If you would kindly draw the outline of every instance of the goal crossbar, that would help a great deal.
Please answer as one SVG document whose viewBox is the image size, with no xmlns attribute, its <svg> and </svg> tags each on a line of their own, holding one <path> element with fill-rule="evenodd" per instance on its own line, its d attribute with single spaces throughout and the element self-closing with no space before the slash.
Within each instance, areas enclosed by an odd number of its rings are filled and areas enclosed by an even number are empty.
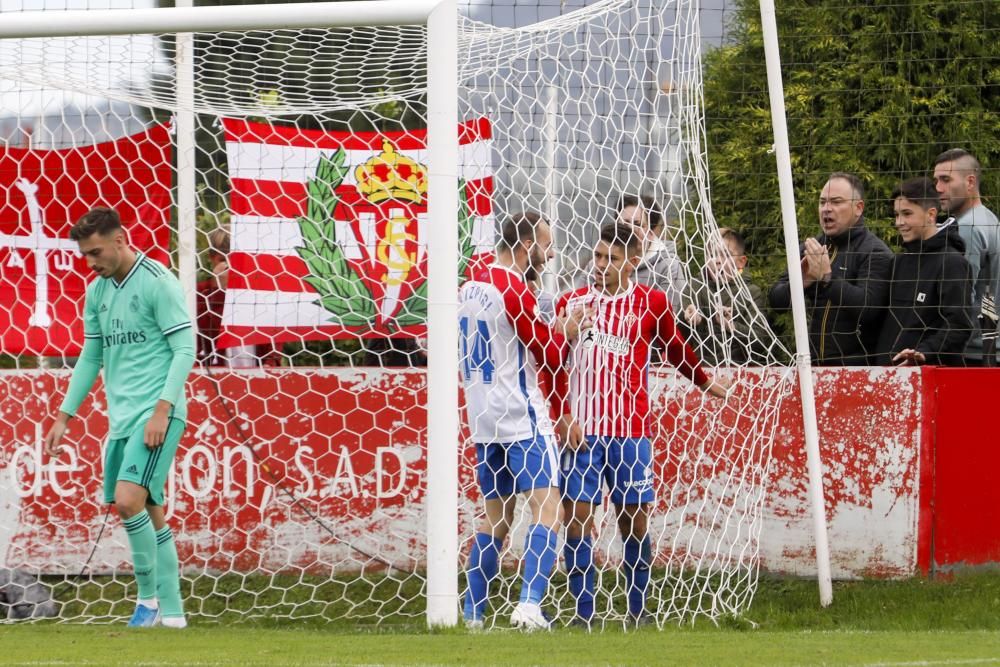
<svg viewBox="0 0 1000 667">
<path fill-rule="evenodd" d="M 31 11 L 5 15 L 0 25 L 0 39 L 167 33 L 188 32 L 324 28 L 344 26 L 375 26 L 424 25 L 433 11 L 442 4 L 441 0 L 379 0 L 375 2 L 360 1 L 295 4 L 259 4 L 232 6 L 189 7 L 101 10 L 74 10 L 62 12 Z"/>
</svg>

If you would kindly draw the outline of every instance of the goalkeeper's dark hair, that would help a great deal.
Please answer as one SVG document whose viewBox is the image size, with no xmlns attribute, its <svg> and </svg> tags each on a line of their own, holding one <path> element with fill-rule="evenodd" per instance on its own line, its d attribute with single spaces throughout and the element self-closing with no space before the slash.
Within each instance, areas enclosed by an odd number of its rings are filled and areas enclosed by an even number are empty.
<svg viewBox="0 0 1000 667">
<path fill-rule="evenodd" d="M 606 242 L 613 247 L 618 247 L 624 250 L 627 256 L 633 256 L 641 253 L 641 244 L 637 231 L 633 225 L 617 221 L 606 223 L 601 227 L 600 234 L 600 240 Z"/>
<path fill-rule="evenodd" d="M 649 226 L 652 231 L 657 232 L 664 222 L 661 208 L 651 196 L 647 195 L 639 195 L 623 194 L 619 199 L 617 203 L 616 212 L 620 213 L 626 208 L 634 206 L 642 210 L 646 213 L 649 222 Z"/>
<path fill-rule="evenodd" d="M 95 234 L 106 236 L 122 229 L 120 217 L 114 209 L 103 207 L 96 207 L 84 214 L 71 228 L 69 234 L 70 239 L 78 242 Z"/>
<path fill-rule="evenodd" d="M 498 250 L 511 252 L 521 241 L 535 240 L 538 226 L 549 223 L 538 213 L 530 211 L 512 213 L 502 222 Z"/>
<path fill-rule="evenodd" d="M 932 208 L 940 210 L 940 199 L 932 179 L 925 177 L 915 177 L 904 181 L 895 187 L 890 198 L 894 201 L 899 198 L 904 198 L 918 205 L 926 211 Z"/>
</svg>

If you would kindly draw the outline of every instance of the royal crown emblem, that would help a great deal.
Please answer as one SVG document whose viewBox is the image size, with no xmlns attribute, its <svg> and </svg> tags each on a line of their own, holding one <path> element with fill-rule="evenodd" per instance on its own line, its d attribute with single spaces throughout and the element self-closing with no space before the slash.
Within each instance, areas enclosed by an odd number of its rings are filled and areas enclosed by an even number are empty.
<svg viewBox="0 0 1000 667">
<path fill-rule="evenodd" d="M 427 171 L 425 166 L 399 153 L 394 145 L 387 138 L 383 143 L 383 151 L 357 167 L 355 171 L 358 192 L 372 203 L 377 203 L 390 199 L 419 203 L 423 203 L 427 190 Z"/>
</svg>

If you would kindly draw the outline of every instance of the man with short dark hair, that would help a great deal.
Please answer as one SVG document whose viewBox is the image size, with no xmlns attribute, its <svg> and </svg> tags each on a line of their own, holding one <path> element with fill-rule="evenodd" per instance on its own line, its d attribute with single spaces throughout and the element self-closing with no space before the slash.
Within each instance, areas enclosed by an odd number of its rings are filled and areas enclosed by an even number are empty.
<svg viewBox="0 0 1000 667">
<path fill-rule="evenodd" d="M 819 236 L 807 239 L 800 250 L 803 282 L 809 318 L 809 334 L 812 362 L 816 365 L 842 366 L 867 364 L 878 334 L 878 322 L 884 313 L 887 291 L 886 278 L 891 267 L 892 253 L 884 242 L 867 230 L 864 223 L 864 186 L 857 176 L 843 172 L 832 173 L 821 191 L 818 210 L 822 232 Z M 769 302 L 777 311 L 791 308 L 791 293 L 788 274 L 786 271 L 770 291 Z"/>
<path fill-rule="evenodd" d="M 190 317 L 179 281 L 165 266 L 130 248 L 117 212 L 107 208 L 95 208 L 82 217 L 70 231 L 70 239 L 77 241 L 90 269 L 99 275 L 87 287 L 84 308 L 84 344 L 58 415 L 45 440 L 46 452 L 58 458 L 68 421 L 75 415 L 103 367 L 109 422 L 109 437 L 104 456 L 104 501 L 114 504 L 128 534 L 139 598 L 129 627 L 163 626 L 178 628 L 186 627 L 180 591 L 177 553 L 173 536 L 163 514 L 164 488 L 187 417 L 184 385 L 194 363 L 194 344 Z"/>
<path fill-rule="evenodd" d="M 649 350 L 655 341 L 665 348 L 665 358 L 705 393 L 724 398 L 729 384 L 707 377 L 697 357 L 677 329 L 665 292 L 631 280 L 642 256 L 642 244 L 634 226 L 618 221 L 604 225 L 593 251 L 593 271 L 590 285 L 561 295 L 556 310 L 586 308 L 593 312 L 593 325 L 571 343 L 567 361 L 569 386 L 563 456 L 563 510 L 567 530 L 564 554 L 570 589 L 576 602 L 577 622 L 589 627 L 594 613 L 595 578 L 591 537 L 595 507 L 601 502 L 602 486 L 607 483 L 617 514 L 624 552 L 622 562 L 625 575 L 628 613 L 635 624 L 646 623 L 645 601 L 653 555 L 648 530 L 649 506 L 655 500 L 648 386 Z"/>
<path fill-rule="evenodd" d="M 943 211 L 955 218 L 959 233 L 965 244 L 965 257 L 970 266 L 973 291 L 971 306 L 971 319 L 975 322 L 981 310 L 983 298 L 987 292 L 995 299 L 1000 291 L 1000 223 L 994 213 L 983 205 L 981 197 L 981 165 L 975 157 L 963 149 L 952 149 L 939 154 L 934 163 L 934 181 Z M 974 366 L 983 365 L 983 332 L 976 326 L 966 350 L 966 364 Z"/>
<path fill-rule="evenodd" d="M 894 201 L 895 225 L 903 240 L 903 252 L 895 256 L 891 274 L 888 312 L 884 318 L 876 350 L 876 363 L 880 365 L 921 365 L 925 364 L 962 366 L 966 343 L 972 334 L 969 307 L 971 296 L 971 271 L 964 255 L 964 243 L 953 219 L 940 228 L 936 224 L 939 202 L 934 182 L 927 177 L 908 179 L 895 188 L 892 195 Z"/>
</svg>

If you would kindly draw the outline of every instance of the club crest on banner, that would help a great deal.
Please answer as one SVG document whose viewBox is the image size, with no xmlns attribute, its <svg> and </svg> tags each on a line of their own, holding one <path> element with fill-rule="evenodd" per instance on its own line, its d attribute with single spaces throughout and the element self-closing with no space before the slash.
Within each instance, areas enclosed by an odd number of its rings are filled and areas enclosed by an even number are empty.
<svg viewBox="0 0 1000 667">
<path fill-rule="evenodd" d="M 72 267 L 72 258 L 77 249 L 77 244 L 71 241 L 50 237 L 45 235 L 42 207 L 39 203 L 37 195 L 39 188 L 37 184 L 23 177 L 17 179 L 14 185 L 23 195 L 26 200 L 31 227 L 31 234 L 26 236 L 10 235 L 1 235 L 0 246 L 10 247 L 12 251 L 6 264 L 8 268 L 26 269 L 25 263 L 16 249 L 28 249 L 34 251 L 35 281 L 35 298 L 29 321 L 29 326 L 47 328 L 52 324 L 49 294 L 49 277 L 50 251 L 58 251 L 61 255 L 55 257 L 57 267 L 63 270 Z"/>
<path fill-rule="evenodd" d="M 228 118 L 223 120 L 230 180 L 230 225 L 232 242 L 219 346 L 344 338 L 419 337 L 427 334 L 427 240 L 443 223 L 430 221 L 427 128 L 356 131 L 312 128 Z M 457 182 L 458 208 L 450 224 L 457 225 L 460 254 L 455 265 L 457 281 L 491 262 L 494 244 L 492 128 L 487 117 L 464 120 L 458 126 Z"/>
<path fill-rule="evenodd" d="M 343 185 L 348 173 L 343 148 L 320 158 L 314 176 L 308 183 L 307 215 L 297 218 L 304 244 L 295 250 L 308 266 L 309 274 L 304 280 L 319 293 L 318 304 L 331 314 L 331 320 L 344 326 L 361 327 L 390 331 L 427 321 L 426 291 L 427 167 L 401 153 L 389 139 L 383 139 L 381 151 L 354 169 L 355 193 L 343 194 Z M 469 206 L 463 193 L 460 197 L 459 219 L 464 268 L 472 254 Z M 460 192 L 465 193 L 465 181 L 459 181 Z"/>
</svg>

